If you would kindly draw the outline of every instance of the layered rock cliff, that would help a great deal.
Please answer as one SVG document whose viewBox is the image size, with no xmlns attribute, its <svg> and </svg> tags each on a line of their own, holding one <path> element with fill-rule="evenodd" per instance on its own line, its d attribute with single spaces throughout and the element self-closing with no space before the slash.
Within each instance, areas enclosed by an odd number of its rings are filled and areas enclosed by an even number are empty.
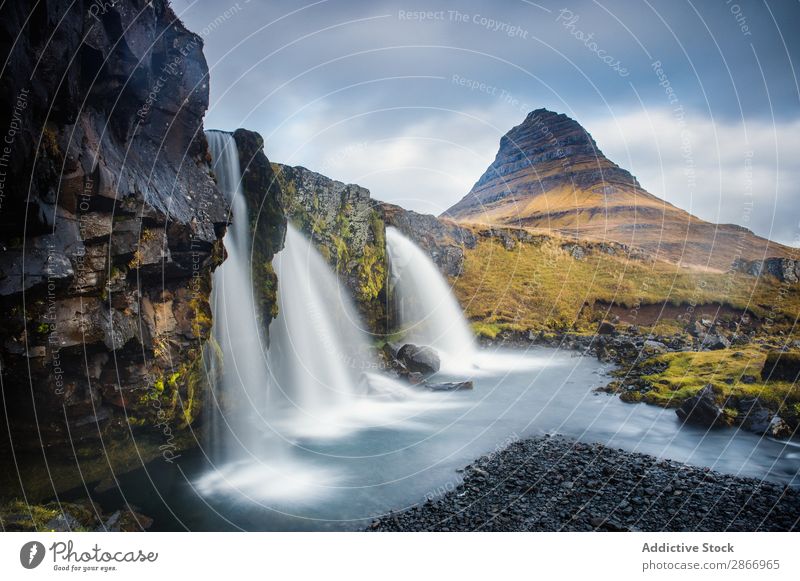
<svg viewBox="0 0 800 581">
<path fill-rule="evenodd" d="M 536 228 L 578 238 L 616 242 L 646 250 L 653 258 L 725 271 L 737 260 L 754 260 L 768 256 L 783 258 L 790 257 L 792 249 L 759 237 L 741 226 L 710 224 L 643 190 L 635 177 L 605 157 L 589 133 L 578 123 L 565 115 L 540 109 L 531 112 L 522 123 L 509 131 L 501 140 L 496 158 L 466 196 L 442 215 L 462 221 Z"/>
<path fill-rule="evenodd" d="M 371 198 L 369 190 L 358 185 L 339 182 L 305 168 L 274 164 L 283 192 L 287 215 L 292 222 L 310 238 L 352 293 L 361 314 L 368 328 L 377 333 L 386 332 L 386 289 L 388 265 L 385 244 L 385 228 L 377 202 Z"/>
<path fill-rule="evenodd" d="M 242 179 L 241 190 L 246 200 L 250 216 L 252 248 L 252 258 L 251 271 L 254 287 L 254 295 L 261 303 L 257 305 L 263 319 L 263 324 L 268 336 L 269 323 L 277 316 L 278 303 L 277 298 L 277 277 L 272 265 L 274 255 L 283 248 L 286 232 L 287 220 L 284 205 L 284 195 L 274 168 L 264 152 L 264 144 L 262 136 L 255 132 L 240 128 L 233 133 L 238 149 Z"/>
<path fill-rule="evenodd" d="M 44 0 L 34 4 L 15 2 L 0 6 L 0 52 L 9 57 L 0 82 L 0 131 L 3 135 L 0 221 L 0 311 L 5 321 L 0 331 L 3 401 L 3 453 L 13 446 L 17 466 L 27 493 L 40 496 L 103 477 L 158 456 L 174 457 L 203 408 L 205 371 L 202 354 L 211 328 L 209 297 L 211 272 L 223 257 L 221 239 L 227 223 L 227 208 L 211 176 L 202 120 L 208 104 L 208 72 L 200 38 L 185 29 L 165 0 L 133 0 L 123 3 L 57 2 Z M 17 473 L 5 475 L 19 486 Z"/>
</svg>

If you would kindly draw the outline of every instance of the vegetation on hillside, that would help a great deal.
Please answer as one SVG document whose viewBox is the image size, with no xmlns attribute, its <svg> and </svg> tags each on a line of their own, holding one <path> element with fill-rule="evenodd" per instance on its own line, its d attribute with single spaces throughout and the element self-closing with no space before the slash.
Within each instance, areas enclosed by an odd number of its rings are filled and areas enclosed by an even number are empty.
<svg viewBox="0 0 800 581">
<path fill-rule="evenodd" d="M 495 238 L 480 238 L 475 248 L 466 250 L 463 273 L 453 280 L 453 288 L 469 319 L 476 323 L 476 332 L 489 336 L 503 329 L 561 331 L 594 331 L 599 320 L 607 316 L 607 307 L 612 304 L 627 309 L 632 319 L 643 306 L 665 304 L 679 309 L 664 309 L 663 315 L 653 320 L 642 319 L 639 324 L 645 326 L 658 325 L 661 331 L 679 332 L 683 323 L 678 321 L 691 319 L 698 305 L 719 304 L 751 314 L 775 333 L 791 329 L 800 310 L 800 288 L 796 285 L 786 285 L 770 277 L 757 278 L 738 272 L 723 273 L 688 270 L 667 262 L 632 260 L 623 255 L 592 251 L 578 258 L 566 248 L 566 240 L 558 237 L 542 237 L 531 243 L 518 242 L 509 250 Z"/>
</svg>

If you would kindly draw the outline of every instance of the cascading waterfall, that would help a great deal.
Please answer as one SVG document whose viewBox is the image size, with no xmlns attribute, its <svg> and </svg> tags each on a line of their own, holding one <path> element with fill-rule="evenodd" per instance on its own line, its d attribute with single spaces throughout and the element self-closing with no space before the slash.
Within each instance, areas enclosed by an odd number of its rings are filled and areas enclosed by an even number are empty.
<svg viewBox="0 0 800 581">
<path fill-rule="evenodd" d="M 413 427 L 412 418 L 438 400 L 429 394 L 421 394 L 378 372 L 378 363 L 370 353 L 367 338 L 348 295 L 318 251 L 299 231 L 289 224 L 284 248 L 273 261 L 278 277 L 279 314 L 270 326 L 270 349 L 264 350 L 250 269 L 251 235 L 246 201 L 240 190 L 241 175 L 237 149 L 232 134 L 210 130 L 207 134 L 218 184 L 232 208 L 233 218 L 224 240 L 228 257 L 214 273 L 212 301 L 214 312 L 213 335 L 224 355 L 223 377 L 214 388 L 215 401 L 224 400 L 236 406 L 219 406 L 211 427 L 215 465 L 195 483 L 201 494 L 224 494 L 270 502 L 292 503 L 313 501 L 329 495 L 342 478 L 341 473 L 319 467 L 303 448 L 292 447 L 297 438 L 328 439 L 345 435 L 359 429 L 389 425 Z"/>
<path fill-rule="evenodd" d="M 249 416 L 258 416 L 258 412 L 263 409 L 269 384 L 269 377 L 259 324 L 260 317 L 255 305 L 251 275 L 249 266 L 251 249 L 249 219 L 246 201 L 240 190 L 241 174 L 237 147 L 232 134 L 210 130 L 206 134 L 213 161 L 213 167 L 219 187 L 231 207 L 232 220 L 224 239 L 228 257 L 214 273 L 212 299 L 213 311 L 213 335 L 222 350 L 224 370 L 214 392 L 218 400 L 245 402 Z M 218 413 L 212 426 L 213 445 L 225 458 L 236 454 L 234 449 L 252 450 L 258 446 L 262 430 L 257 428 L 258 421 L 227 421 L 225 413 Z"/>
<path fill-rule="evenodd" d="M 288 429 L 297 432 L 304 426 L 332 420 L 352 405 L 356 396 L 364 393 L 363 371 L 377 366 L 368 353 L 368 345 L 351 300 L 322 256 L 301 233 L 289 223 L 284 250 L 276 256 L 274 264 L 278 279 L 278 316 L 272 324 L 269 358 L 273 381 L 271 405 L 282 410 Z"/>
<path fill-rule="evenodd" d="M 444 367 L 464 367 L 464 363 L 471 364 L 475 358 L 475 348 L 474 339 L 460 307 L 445 280 L 427 253 L 393 227 L 387 227 L 386 232 L 387 249 L 390 261 L 391 281 L 401 327 L 405 340 L 431 346 L 439 352 Z"/>
</svg>

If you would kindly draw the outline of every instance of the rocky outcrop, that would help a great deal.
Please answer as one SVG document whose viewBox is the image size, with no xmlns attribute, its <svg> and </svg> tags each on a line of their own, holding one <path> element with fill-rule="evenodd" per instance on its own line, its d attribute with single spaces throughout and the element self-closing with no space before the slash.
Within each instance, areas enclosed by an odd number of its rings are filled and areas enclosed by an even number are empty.
<svg viewBox="0 0 800 581">
<path fill-rule="evenodd" d="M 496 158 L 463 199 L 442 214 L 462 222 L 536 228 L 583 240 L 624 245 L 657 259 L 727 271 L 735 260 L 754 260 L 764 256 L 792 258 L 793 249 L 756 236 L 747 229 L 737 225 L 708 223 L 642 189 L 635 177 L 606 157 L 600 150 L 591 135 L 576 121 L 565 115 L 542 109 L 530 112 L 521 124 L 511 129 L 501 140 Z M 580 258 L 581 247 L 577 246 L 570 250 L 576 258 Z"/>
<path fill-rule="evenodd" d="M 421 373 L 426 375 L 438 372 L 440 368 L 440 359 L 436 351 L 428 346 L 419 346 L 412 344 L 405 344 L 397 351 L 397 359 L 411 372 Z"/>
<path fill-rule="evenodd" d="M 767 355 L 761 374 L 762 380 L 781 380 L 791 382 L 796 382 L 800 376 L 800 352 L 796 351 L 770 351 Z"/>
<path fill-rule="evenodd" d="M 287 223 L 282 190 L 277 176 L 272 165 L 265 154 L 263 138 L 258 133 L 239 128 L 233 134 L 238 149 L 242 179 L 241 190 L 246 200 L 248 209 L 250 213 L 252 249 L 252 272 L 255 296 L 260 302 L 258 309 L 264 319 L 264 327 L 268 332 L 269 323 L 278 313 L 277 290 L 277 277 L 273 269 L 272 260 L 276 253 L 283 248 Z"/>
<path fill-rule="evenodd" d="M 381 207 L 383 218 L 387 226 L 395 227 L 430 255 L 437 267 L 447 276 L 457 276 L 461 274 L 463 266 L 465 249 L 471 249 L 475 247 L 477 239 L 472 230 L 462 227 L 451 221 L 439 219 L 432 215 L 420 214 L 391 204 L 383 203 Z"/>
<path fill-rule="evenodd" d="M 385 227 L 379 211 L 366 188 L 353 184 L 345 184 L 304 168 L 273 164 L 284 193 L 286 212 L 293 224 L 309 236 L 328 262 L 333 266 L 339 277 L 352 292 L 362 316 L 369 328 L 376 332 L 385 332 L 386 319 L 385 306 L 388 265 L 385 244 Z"/>
<path fill-rule="evenodd" d="M 685 400 L 676 411 L 677 416 L 685 423 L 698 425 L 704 427 L 719 427 L 727 424 L 726 418 L 722 409 L 716 402 L 712 385 L 707 385 L 698 391 L 696 395 Z"/>
<path fill-rule="evenodd" d="M 45 470 L 41 494 L 69 487 L 162 455 L 168 462 L 183 441 L 180 433 L 202 414 L 205 373 L 202 356 L 211 325 L 209 302 L 211 272 L 222 259 L 221 237 L 227 224 L 226 206 L 211 177 L 202 122 L 208 103 L 208 72 L 200 38 L 185 29 L 165 0 L 132 0 L 118 3 L 7 3 L 0 8 L 0 52 L 9 58 L 0 82 L 0 130 L 6 138 L 0 156 L 2 192 L 0 214 L 0 308 L 4 321 L 0 334 L 4 409 L 0 416 L 10 420 L 0 431 L 12 438 L 1 446 L 5 453 L 13 445 L 17 467 Z M 99 450 L 98 438 L 103 438 L 105 457 Z"/>
<path fill-rule="evenodd" d="M 782 282 L 793 283 L 800 283 L 800 260 L 789 258 L 779 258 L 775 257 L 762 260 L 749 261 L 741 260 L 736 261 L 733 266 L 735 270 L 757 277 L 770 275 Z"/>
</svg>

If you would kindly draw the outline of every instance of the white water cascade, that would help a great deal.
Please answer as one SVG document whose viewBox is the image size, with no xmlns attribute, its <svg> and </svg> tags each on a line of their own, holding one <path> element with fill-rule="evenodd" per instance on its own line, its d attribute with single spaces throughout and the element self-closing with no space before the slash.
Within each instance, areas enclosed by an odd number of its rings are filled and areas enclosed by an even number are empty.
<svg viewBox="0 0 800 581">
<path fill-rule="evenodd" d="M 258 410 L 263 409 L 269 384 L 269 380 L 258 315 L 254 299 L 250 267 L 251 242 L 247 203 L 240 191 L 241 175 L 237 146 L 231 134 L 218 131 L 207 131 L 207 136 L 218 186 L 232 209 L 232 222 L 224 238 L 228 257 L 214 273 L 212 298 L 213 314 L 213 335 L 223 354 L 223 372 L 215 391 L 218 400 L 245 402 L 250 416 L 258 416 Z M 224 414 L 218 414 L 212 425 L 212 437 L 215 450 L 223 457 L 229 457 L 258 447 L 261 431 L 256 428 L 257 418 L 245 422 L 228 420 Z"/>
<path fill-rule="evenodd" d="M 389 426 L 413 429 L 415 416 L 432 405 L 446 406 L 437 395 L 418 392 L 377 371 L 379 367 L 348 294 L 312 243 L 289 224 L 284 249 L 276 255 L 273 263 L 278 277 L 278 316 L 270 326 L 269 348 L 265 350 L 251 279 L 251 237 L 246 201 L 240 189 L 241 177 L 237 147 L 231 134 L 211 130 L 207 135 L 218 184 L 232 208 L 233 218 L 224 241 L 229 256 L 214 274 L 212 300 L 214 315 L 213 335 L 224 355 L 223 374 L 214 391 L 216 402 L 226 401 L 228 405 L 218 406 L 211 424 L 213 466 L 195 483 L 199 492 L 206 495 L 220 494 L 284 505 L 315 501 L 335 493 L 344 475 L 340 471 L 322 467 L 301 442 L 339 438 L 359 430 Z"/>
<path fill-rule="evenodd" d="M 386 227 L 387 250 L 389 255 L 393 290 L 395 296 L 401 328 L 405 340 L 433 347 L 439 352 L 444 367 L 464 367 L 463 362 L 475 363 L 475 345 L 473 336 L 460 307 L 444 278 L 427 253 L 393 227 Z"/>
<path fill-rule="evenodd" d="M 278 315 L 270 329 L 271 340 L 269 358 L 273 381 L 271 405 L 280 410 L 286 430 L 302 434 L 303 428 L 337 421 L 354 403 L 355 397 L 366 394 L 367 387 L 362 372 L 376 369 L 376 363 L 369 353 L 367 341 L 351 299 L 319 252 L 295 227 L 288 224 L 284 250 L 275 257 L 274 264 L 278 280 Z"/>
</svg>

